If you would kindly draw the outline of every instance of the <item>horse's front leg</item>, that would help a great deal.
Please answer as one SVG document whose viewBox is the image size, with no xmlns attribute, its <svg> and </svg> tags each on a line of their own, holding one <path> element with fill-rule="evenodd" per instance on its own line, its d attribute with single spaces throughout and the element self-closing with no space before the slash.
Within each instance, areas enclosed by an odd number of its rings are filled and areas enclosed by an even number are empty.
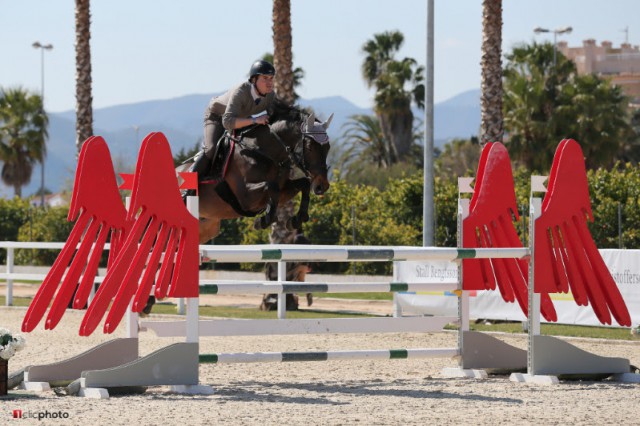
<svg viewBox="0 0 640 426">
<path fill-rule="evenodd" d="M 309 221 L 309 216 L 308 211 L 310 200 L 310 192 L 311 184 L 309 179 L 304 178 L 292 182 L 292 186 L 295 192 L 301 192 L 301 199 L 298 211 L 295 216 L 290 219 L 290 229 L 300 229 L 303 223 Z"/>
<path fill-rule="evenodd" d="M 265 229 L 277 220 L 277 206 L 279 195 L 279 189 L 276 183 L 272 182 L 265 182 L 267 189 L 268 198 L 266 207 L 264 215 L 257 218 L 254 222 L 254 228 L 257 230 Z"/>
</svg>

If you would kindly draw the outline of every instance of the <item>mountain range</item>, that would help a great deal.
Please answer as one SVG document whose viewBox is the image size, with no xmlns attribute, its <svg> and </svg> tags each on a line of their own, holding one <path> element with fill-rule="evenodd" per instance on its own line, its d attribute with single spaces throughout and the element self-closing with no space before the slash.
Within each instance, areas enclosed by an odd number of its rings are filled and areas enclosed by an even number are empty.
<svg viewBox="0 0 640 426">
<path fill-rule="evenodd" d="M 141 140 L 150 132 L 161 131 L 167 136 L 174 153 L 182 149 L 188 150 L 201 140 L 204 109 L 214 94 L 194 94 L 163 100 L 154 100 L 94 109 L 94 134 L 104 137 L 108 144 L 116 170 L 133 170 Z M 49 137 L 47 143 L 47 156 L 45 164 L 45 187 L 54 193 L 71 187 L 75 171 L 76 156 L 75 137 L 75 110 L 49 114 Z M 480 122 L 480 90 L 471 90 L 434 105 L 434 131 L 435 147 L 441 147 L 452 138 L 467 138 L 478 133 Z M 333 111 L 334 119 L 329 129 L 330 138 L 339 144 L 344 125 L 353 114 L 373 114 L 371 109 L 357 106 L 340 96 L 311 99 L 299 99 L 300 106 L 311 107 L 321 119 L 326 119 Z M 41 167 L 36 165 L 30 184 L 23 188 L 23 195 L 29 196 L 39 190 L 41 179 Z M 13 189 L 0 184 L 0 197 L 13 197 Z M 424 111 L 413 110 L 417 119 L 424 120 Z"/>
</svg>

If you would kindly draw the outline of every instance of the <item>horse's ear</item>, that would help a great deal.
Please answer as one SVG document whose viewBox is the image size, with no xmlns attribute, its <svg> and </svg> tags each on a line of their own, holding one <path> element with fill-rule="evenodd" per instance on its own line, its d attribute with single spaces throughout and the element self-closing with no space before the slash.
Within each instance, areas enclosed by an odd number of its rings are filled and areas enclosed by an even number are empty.
<svg viewBox="0 0 640 426">
<path fill-rule="evenodd" d="M 322 126 L 325 130 L 328 129 L 329 126 L 333 118 L 334 114 L 335 113 L 331 113 L 331 114 L 327 120 L 322 124 Z"/>
<path fill-rule="evenodd" d="M 312 129 L 315 123 L 315 114 L 313 113 L 311 113 L 307 119 L 306 123 L 306 127 L 307 131 L 311 131 L 309 130 Z"/>
</svg>

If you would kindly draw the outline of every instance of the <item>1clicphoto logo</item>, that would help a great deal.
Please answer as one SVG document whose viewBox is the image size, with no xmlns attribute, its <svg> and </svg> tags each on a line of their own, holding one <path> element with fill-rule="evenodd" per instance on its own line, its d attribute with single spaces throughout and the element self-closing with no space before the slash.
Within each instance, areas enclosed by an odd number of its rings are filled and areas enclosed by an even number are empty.
<svg viewBox="0 0 640 426">
<path fill-rule="evenodd" d="M 47 410 L 43 411 L 25 411 L 18 409 L 13 409 L 13 419 L 35 419 L 39 420 L 50 419 L 69 419 L 69 413 L 62 411 L 52 412 Z"/>
</svg>

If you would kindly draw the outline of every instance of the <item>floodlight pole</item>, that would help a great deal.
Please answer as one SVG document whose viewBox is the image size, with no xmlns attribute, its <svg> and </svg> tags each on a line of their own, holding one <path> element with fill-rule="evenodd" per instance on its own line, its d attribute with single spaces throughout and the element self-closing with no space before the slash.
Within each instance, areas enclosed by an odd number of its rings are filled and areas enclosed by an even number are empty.
<svg viewBox="0 0 640 426">
<path fill-rule="evenodd" d="M 426 76 L 425 81 L 426 85 L 425 90 L 424 142 L 424 174 L 423 197 L 423 246 L 434 246 L 434 171 L 433 164 L 434 134 L 434 125 L 433 121 L 434 113 L 434 0 L 427 0 L 427 55 L 425 71 Z"/>
</svg>

